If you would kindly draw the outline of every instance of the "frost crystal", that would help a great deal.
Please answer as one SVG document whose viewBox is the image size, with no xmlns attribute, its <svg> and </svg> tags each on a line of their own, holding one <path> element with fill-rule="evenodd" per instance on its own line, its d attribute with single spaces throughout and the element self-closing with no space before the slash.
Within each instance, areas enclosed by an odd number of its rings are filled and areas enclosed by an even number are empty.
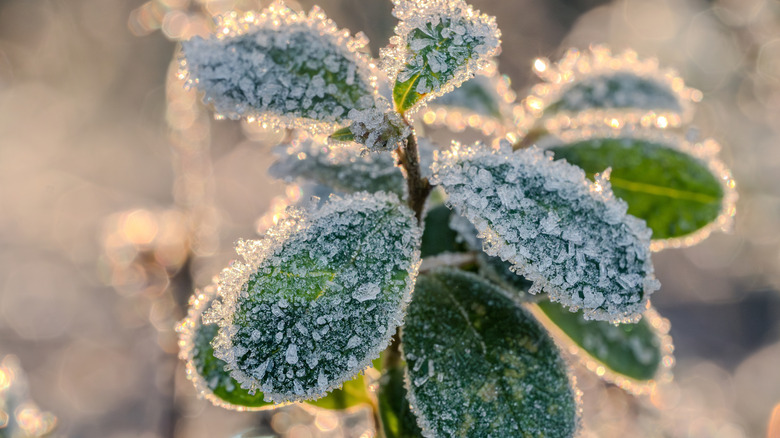
<svg viewBox="0 0 780 438">
<path fill-rule="evenodd" d="M 547 292 L 551 298 L 573 309 L 583 308 L 586 318 L 616 321 L 637 318 L 644 311 L 649 295 L 660 287 L 654 276 L 649 248 L 651 232 L 642 221 L 626 214 L 627 204 L 613 196 L 608 180 L 603 177 L 591 184 L 582 170 L 563 161 L 556 161 L 536 148 L 513 151 L 508 142 L 502 142 L 500 149 L 489 149 L 478 143 L 473 147 L 462 147 L 455 143 L 451 151 L 440 153 L 433 166 L 433 183 L 442 185 L 449 196 L 448 202 L 472 222 L 483 240 L 485 252 L 512 263 L 515 271 L 534 283 L 531 293 Z"/>
<path fill-rule="evenodd" d="M 412 114 L 426 102 L 450 91 L 473 76 L 475 72 L 485 67 L 499 51 L 500 34 L 494 18 L 476 11 L 462 0 L 393 0 L 395 7 L 392 14 L 401 21 L 395 28 L 396 35 L 391 38 L 390 47 L 380 52 L 382 65 L 391 81 L 396 83 L 394 94 L 396 107 Z M 404 85 L 402 96 L 396 96 L 400 84 Z"/>
<path fill-rule="evenodd" d="M 209 319 L 217 321 L 221 329 L 214 343 L 216 356 L 227 363 L 233 377 L 250 392 L 262 390 L 267 400 L 279 402 L 318 398 L 353 377 L 372 362 L 387 345 L 403 317 L 419 267 L 420 230 L 411 211 L 399 202 L 396 196 L 380 192 L 373 195 L 360 193 L 344 198 L 333 197 L 318 210 L 290 212 L 289 217 L 267 231 L 265 239 L 254 241 L 238 241 L 237 250 L 243 260 L 235 262 L 221 273 L 219 284 L 221 303 L 216 303 L 209 312 Z M 350 342 L 356 335 L 360 338 L 360 343 Z"/>
<path fill-rule="evenodd" d="M 554 130 L 558 125 L 577 126 L 589 124 L 597 120 L 618 121 L 625 119 L 648 126 L 652 125 L 658 128 L 674 127 L 691 118 L 693 113 L 693 103 L 702 99 L 702 92 L 686 87 L 683 80 L 672 69 L 660 70 L 657 59 L 652 58 L 640 60 L 636 52 L 628 51 L 614 56 L 606 46 L 593 46 L 587 53 L 571 48 L 555 65 L 543 57 L 534 61 L 534 71 L 545 82 L 534 87 L 530 96 L 525 99 L 525 107 L 533 116 L 551 118 L 545 122 Z"/>
<path fill-rule="evenodd" d="M 370 151 L 392 151 L 399 147 L 402 142 L 410 135 L 412 130 L 410 126 L 406 124 L 399 114 L 393 110 L 383 111 L 377 108 L 371 108 L 363 110 L 354 109 L 349 112 L 348 117 L 352 122 L 349 127 L 350 131 L 355 136 L 355 141 L 366 146 Z"/>
<path fill-rule="evenodd" d="M 297 178 L 303 178 L 331 187 L 339 192 L 350 193 L 361 191 L 375 192 L 388 191 L 404 197 L 406 186 L 402 172 L 395 164 L 395 158 L 388 152 L 366 153 L 363 147 L 354 143 L 331 146 L 310 137 L 299 137 L 289 144 L 278 146 L 275 151 L 279 158 L 269 169 L 269 173 L 275 177 L 284 179 L 289 182 Z"/>
<path fill-rule="evenodd" d="M 347 115 L 351 110 L 369 108 L 374 105 L 377 91 L 368 55 L 361 52 L 368 43 L 364 35 L 350 37 L 348 31 L 342 31 L 315 6 L 308 14 L 295 12 L 279 1 L 259 13 L 249 12 L 241 16 L 235 13 L 222 17 L 216 35 L 208 39 L 197 37 L 183 43 L 182 71 L 179 77 L 189 77 L 188 84 L 196 86 L 205 93 L 205 101 L 214 105 L 216 113 L 233 118 L 242 118 L 279 128 L 304 128 L 313 132 L 328 132 L 347 122 Z"/>
</svg>

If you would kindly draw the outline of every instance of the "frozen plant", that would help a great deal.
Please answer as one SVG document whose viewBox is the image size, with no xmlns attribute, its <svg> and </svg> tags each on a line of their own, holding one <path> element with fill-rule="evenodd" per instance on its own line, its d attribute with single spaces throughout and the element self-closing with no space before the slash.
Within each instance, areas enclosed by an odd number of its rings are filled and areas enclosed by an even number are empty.
<svg viewBox="0 0 780 438">
<path fill-rule="evenodd" d="M 389 46 L 381 51 L 380 71 L 364 51 L 366 39 L 338 29 L 318 8 L 303 14 L 277 2 L 264 11 L 228 16 L 212 38 L 184 41 L 181 76 L 198 88 L 217 113 L 292 131 L 275 150 L 277 160 L 270 173 L 288 182 L 297 181 L 333 194 L 326 200 L 290 200 L 288 210 L 256 240 L 240 240 L 235 248 L 240 257 L 192 299 L 189 315 L 179 326 L 181 355 L 199 392 L 214 404 L 236 410 L 270 409 L 297 402 L 323 407 L 373 406 L 379 435 L 387 437 L 453 437 L 573 436 L 579 431 L 579 394 L 567 364 L 571 358 L 610 382 L 636 394 L 648 393 L 670 376 L 672 346 L 668 323 L 650 306 L 650 295 L 659 289 L 651 258 L 652 251 L 695 244 L 715 229 L 728 230 L 734 214 L 735 185 L 712 140 L 694 142 L 673 131 L 686 123 L 701 92 L 685 87 L 681 79 L 630 52 L 616 56 L 601 46 L 584 53 L 571 49 L 559 63 L 538 59 L 533 67 L 545 81 L 517 105 L 507 81 L 495 80 L 500 34 L 494 19 L 459 0 L 393 0 L 398 24 Z M 457 131 L 490 123 L 481 134 L 500 133 L 503 137 L 439 148 L 425 139 L 414 114 L 431 120 L 463 113 L 476 122 L 439 124 Z M 377 83 L 392 91 L 392 104 L 379 95 Z M 458 88 L 482 69 L 489 69 L 488 76 Z M 435 112 L 419 112 L 431 101 Z"/>
</svg>

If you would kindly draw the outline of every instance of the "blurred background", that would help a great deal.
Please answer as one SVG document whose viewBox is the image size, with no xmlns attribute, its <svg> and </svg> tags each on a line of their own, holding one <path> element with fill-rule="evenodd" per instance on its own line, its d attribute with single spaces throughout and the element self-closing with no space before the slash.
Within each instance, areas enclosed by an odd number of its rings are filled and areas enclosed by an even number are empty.
<svg viewBox="0 0 780 438">
<path fill-rule="evenodd" d="M 212 120 L 193 94 L 183 91 L 169 70 L 178 39 L 208 32 L 211 16 L 236 8 L 246 10 L 268 3 L 252 0 L 0 0 L 0 358 L 11 355 L 0 370 L 0 387 L 14 377 L 22 400 L 33 399 L 37 405 L 25 404 L 30 431 L 45 431 L 56 422 L 53 437 L 127 437 L 370 436 L 367 412 L 311 414 L 293 407 L 270 414 L 244 414 L 224 411 L 196 398 L 178 360 L 174 324 L 192 286 L 204 287 L 233 256 L 232 241 L 255 236 L 258 220 L 286 191 L 285 185 L 266 176 L 271 147 L 282 136 L 237 122 Z M 773 408 L 775 427 L 780 427 L 780 41 L 780 0 L 471 0 L 476 7 L 496 17 L 504 38 L 499 67 L 521 97 L 534 81 L 530 66 L 536 56 L 558 57 L 566 47 L 606 43 L 616 52 L 628 47 L 678 70 L 688 83 L 705 94 L 694 121 L 704 137 L 715 137 L 723 146 L 723 159 L 732 169 L 740 193 L 734 233 L 716 234 L 694 248 L 664 251 L 653 256 L 662 286 L 652 303 L 671 322 L 677 362 L 674 381 L 652 396 L 636 399 L 581 372 L 586 436 L 719 437 L 766 437 Z M 385 0 L 327 0 L 317 2 L 340 26 L 367 33 L 375 55 L 392 32 L 391 4 Z M 315 2 L 300 0 L 306 10 Z"/>
</svg>

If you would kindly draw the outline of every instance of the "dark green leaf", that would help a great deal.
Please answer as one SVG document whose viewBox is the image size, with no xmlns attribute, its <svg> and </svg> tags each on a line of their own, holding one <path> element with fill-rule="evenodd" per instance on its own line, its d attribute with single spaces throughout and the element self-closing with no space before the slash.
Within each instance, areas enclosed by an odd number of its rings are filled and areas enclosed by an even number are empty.
<svg viewBox="0 0 780 438">
<path fill-rule="evenodd" d="M 221 331 L 215 344 L 216 356 L 228 362 L 235 378 L 248 387 L 263 391 L 267 399 L 279 402 L 319 398 L 368 367 L 386 346 L 401 320 L 405 305 L 409 299 L 418 266 L 420 233 L 413 213 L 393 196 L 382 193 L 371 195 L 361 193 L 342 199 L 333 197 L 317 211 L 291 214 L 290 218 L 267 232 L 265 241 L 239 241 L 238 250 L 246 262 L 235 262 L 220 277 L 220 288 L 224 302 L 212 311 Z"/>
<path fill-rule="evenodd" d="M 295 12 L 284 6 L 277 5 L 247 19 L 239 18 L 236 23 L 218 30 L 219 38 L 215 36 L 208 39 L 196 37 L 182 44 L 190 82 L 205 92 L 205 101 L 212 104 L 217 112 L 233 118 L 242 117 L 285 128 L 304 128 L 317 133 L 325 133 L 347 122 L 349 110 L 370 108 L 375 105 L 377 90 L 371 79 L 370 58 L 359 50 L 366 45 L 367 41 L 350 37 L 339 30 L 320 11 L 310 14 Z"/>
<path fill-rule="evenodd" d="M 614 193 L 628 203 L 628 213 L 644 220 L 653 231 L 653 239 L 667 239 L 691 234 L 717 219 L 722 208 L 724 193 L 720 183 L 703 162 L 689 155 L 659 142 L 639 139 L 595 138 L 552 148 L 556 159 L 563 159 L 584 169 L 589 176 L 604 171 L 608 166 L 612 168 L 610 180 Z"/>
<path fill-rule="evenodd" d="M 410 402 L 426 435 L 440 437 L 457 437 L 573 436 L 577 425 L 577 409 L 574 392 L 570 385 L 565 364 L 553 342 L 536 320 L 498 289 L 476 275 L 453 270 L 440 270 L 420 277 L 416 285 L 414 299 L 409 308 L 403 333 L 403 347 L 409 375 Z"/>
<path fill-rule="evenodd" d="M 614 325 L 606 322 L 585 320 L 580 312 L 570 312 L 556 303 L 542 301 L 536 304 L 544 314 L 568 339 L 614 372 L 638 381 L 646 381 L 655 378 L 659 369 L 663 355 L 661 351 L 661 340 L 645 317 L 636 324 L 626 324 Z"/>
<path fill-rule="evenodd" d="M 386 371 L 379 380 L 378 399 L 380 420 L 386 438 L 422 438 L 422 432 L 418 426 L 416 417 L 411 411 L 404 382 L 404 367 L 395 367 Z"/>
<path fill-rule="evenodd" d="M 421 256 L 424 257 L 434 256 L 443 253 L 461 252 L 466 250 L 464 244 L 459 241 L 458 233 L 450 228 L 450 219 L 453 212 L 444 205 L 439 205 L 429 210 L 425 216 L 424 225 L 425 226 L 422 238 L 421 251 Z"/>
<path fill-rule="evenodd" d="M 554 161 L 535 148 L 512 151 L 508 142 L 502 142 L 498 150 L 479 144 L 469 147 L 454 144 L 452 151 L 439 153 L 433 168 L 432 183 L 441 185 L 449 197 L 448 202 L 474 225 L 483 239 L 485 253 L 512 263 L 512 269 L 533 282 L 530 293 L 545 292 L 568 307 L 583 308 L 587 318 L 613 321 L 638 318 L 645 307 L 648 298 L 659 286 L 654 274 L 649 248 L 651 231 L 638 219 L 626 214 L 627 204 L 613 196 L 606 181 L 599 180 L 597 184 L 589 183 L 581 169 L 562 161 Z"/>
</svg>

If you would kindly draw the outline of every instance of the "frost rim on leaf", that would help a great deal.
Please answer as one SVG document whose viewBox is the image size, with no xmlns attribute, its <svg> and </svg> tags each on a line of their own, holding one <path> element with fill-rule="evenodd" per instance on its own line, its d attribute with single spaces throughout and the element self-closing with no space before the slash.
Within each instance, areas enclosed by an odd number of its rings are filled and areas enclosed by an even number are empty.
<svg viewBox="0 0 780 438">
<path fill-rule="evenodd" d="M 351 37 L 349 30 L 339 29 L 333 20 L 329 19 L 321 8 L 315 6 L 307 13 L 294 11 L 281 0 L 275 0 L 269 7 L 259 12 L 251 11 L 241 14 L 235 11 L 218 17 L 216 29 L 211 38 L 220 41 L 230 40 L 262 30 L 278 31 L 287 26 L 303 25 L 319 37 L 327 40 L 334 49 L 341 49 L 341 55 L 353 62 L 356 67 L 355 75 L 368 87 L 373 100 L 372 104 L 376 105 L 378 96 L 377 79 L 377 68 L 367 51 L 368 38 L 361 32 Z M 249 123 L 255 123 L 264 128 L 269 127 L 276 129 L 301 129 L 313 134 L 322 134 L 329 133 L 348 122 L 346 111 L 339 120 L 323 121 L 302 117 L 256 110 L 244 102 L 234 101 L 229 105 L 225 103 L 219 105 L 215 118 L 220 119 L 226 117 L 235 120 L 243 118 Z M 186 47 L 191 40 L 183 42 L 184 48 L 180 53 L 178 78 L 186 81 L 185 87 L 199 87 L 199 80 L 191 70 L 186 57 Z M 210 96 L 208 90 L 204 97 L 204 102 L 218 104 L 214 96 Z"/>
<path fill-rule="evenodd" d="M 627 205 L 613 194 L 607 178 L 601 174 L 594 183 L 586 179 L 584 171 L 562 160 L 555 161 L 536 147 L 514 151 L 508 142 L 502 141 L 499 149 L 492 149 L 478 143 L 471 147 L 464 147 L 454 141 L 451 150 L 439 153 L 434 162 L 432 184 L 441 184 L 449 196 L 448 203 L 471 222 L 479 232 L 478 237 L 483 240 L 483 251 L 513 264 L 512 269 L 534 283 L 530 293 L 546 292 L 552 299 L 574 310 L 582 308 L 586 318 L 619 322 L 637 321 L 646 307 L 651 293 L 659 289 L 660 284 L 655 278 L 649 248 L 651 231 L 642 220 L 626 214 Z M 626 253 L 631 255 L 639 272 L 626 273 L 627 279 L 619 272 L 600 274 L 598 283 L 599 287 L 609 287 L 610 296 L 600 296 L 590 285 L 594 279 L 584 283 L 581 271 L 581 263 L 577 260 L 577 270 L 566 269 L 567 276 L 577 274 L 571 282 L 566 278 L 548 278 L 537 266 L 540 261 L 532 262 L 521 253 L 529 251 L 522 246 L 519 232 L 509 223 L 501 224 L 501 233 L 483 216 L 489 212 L 490 201 L 485 195 L 475 193 L 476 187 L 485 185 L 480 182 L 484 172 L 491 176 L 489 187 L 493 187 L 493 177 L 485 168 L 497 168 L 508 165 L 506 172 L 516 178 L 525 177 L 544 180 L 545 190 L 567 199 L 567 203 L 577 203 L 570 208 L 598 208 L 604 216 L 598 218 L 599 223 L 614 223 L 614 227 L 621 227 L 620 237 L 629 238 L 624 244 Z M 573 242 L 582 238 L 558 238 L 568 242 L 568 255 L 564 260 L 582 258 L 582 263 L 587 263 L 585 256 L 592 258 L 601 251 L 599 247 L 578 248 L 582 243 Z M 491 196 L 499 208 L 507 209 L 502 195 L 496 194 L 496 188 Z M 518 241 L 509 242 L 502 234 L 507 232 L 514 233 Z M 601 261 L 612 264 L 621 262 L 610 258 L 603 260 L 594 260 L 601 270 Z M 551 262 L 547 268 L 559 265 L 552 257 L 561 258 L 561 255 L 547 255 Z M 554 219 L 552 229 L 562 236 L 567 229 L 561 230 Z M 641 291 L 626 291 L 629 283 L 637 284 Z M 551 234 L 544 230 L 533 235 L 532 240 L 543 234 Z M 502 182 L 504 189 L 515 191 L 507 182 Z M 479 208 L 469 204 L 478 201 L 484 205 Z M 595 241 L 587 240 L 587 245 L 596 245 Z M 637 294 L 642 294 L 639 301 L 634 300 Z M 569 283 L 573 288 L 566 288 L 564 283 Z M 604 266 L 607 270 L 615 266 Z"/>
<path fill-rule="evenodd" d="M 476 81 L 482 82 L 484 88 L 493 94 L 499 105 L 499 110 L 502 115 L 503 119 L 498 119 L 490 115 L 470 109 L 467 101 L 458 106 L 442 101 L 456 94 L 457 90 L 446 94 L 431 101 L 423 111 L 420 119 L 424 124 L 435 127 L 443 127 L 455 133 L 463 132 L 467 127 L 479 131 L 486 136 L 501 138 L 509 134 L 517 136 L 514 119 L 519 110 L 522 114 L 522 107 L 515 104 L 516 94 L 511 87 L 511 82 L 508 76 L 499 74 L 496 60 L 493 60 L 477 73 L 470 83 Z"/>
<path fill-rule="evenodd" d="M 560 60 L 554 63 L 545 58 L 539 58 L 534 61 L 534 71 L 544 82 L 534 86 L 530 94 L 522 103 L 531 119 L 545 118 L 544 124 L 550 131 L 563 128 L 588 126 L 601 121 L 611 124 L 613 119 L 659 128 L 676 127 L 691 120 L 694 112 L 694 104 L 702 99 L 702 92 L 686 86 L 683 80 L 674 69 L 661 69 L 656 58 L 639 59 L 638 54 L 630 49 L 614 56 L 608 47 L 603 45 L 593 45 L 586 52 L 571 47 Z M 564 110 L 551 116 L 544 115 L 548 107 L 559 100 L 573 86 L 583 81 L 594 80 L 600 77 L 608 77 L 617 74 L 630 74 L 649 81 L 667 89 L 676 98 L 679 109 L 675 110 L 660 108 L 612 108 L 586 109 L 575 112 Z"/>
<path fill-rule="evenodd" d="M 473 53 L 473 57 L 454 71 L 454 76 L 445 83 L 439 84 L 439 88 L 429 92 L 405 112 L 410 116 L 425 106 L 427 102 L 451 91 L 473 76 L 476 72 L 489 66 L 492 59 L 499 53 L 501 33 L 493 17 L 474 9 L 463 0 L 392 0 L 394 7 L 392 14 L 400 20 L 394 31 L 395 35 L 390 38 L 390 46 L 380 50 L 380 65 L 387 75 L 391 86 L 396 83 L 399 75 L 414 57 L 408 46 L 413 42 L 408 40 L 412 31 L 425 27 L 428 23 L 438 24 L 443 17 L 455 21 L 463 20 L 478 32 L 478 36 L 486 39 L 482 53 Z"/>
<path fill-rule="evenodd" d="M 720 144 L 713 139 L 691 142 L 676 133 L 646 129 L 639 125 L 625 124 L 622 129 L 596 128 L 564 131 L 558 134 L 558 139 L 550 139 L 541 146 L 545 149 L 565 144 L 597 139 L 637 139 L 660 144 L 690 156 L 703 164 L 713 174 L 720 185 L 723 193 L 720 212 L 714 221 L 690 234 L 673 238 L 651 240 L 650 251 L 657 252 L 670 248 L 684 248 L 696 245 L 717 231 L 727 233 L 732 230 L 736 213 L 736 204 L 739 197 L 736 187 L 736 183 L 730 170 L 719 157 L 721 149 Z"/>
<path fill-rule="evenodd" d="M 195 344 L 197 333 L 202 325 L 201 316 L 217 297 L 217 285 L 213 283 L 201 290 L 196 290 L 189 300 L 189 305 L 186 317 L 176 326 L 175 330 L 178 334 L 179 357 L 185 364 L 185 372 L 187 379 L 191 381 L 195 388 L 199 398 L 203 398 L 218 407 L 241 412 L 258 411 L 273 409 L 284 405 L 277 404 L 255 407 L 237 405 L 230 403 L 215 395 L 204 378 L 198 371 L 194 361 Z"/>
<path fill-rule="evenodd" d="M 250 241 L 238 240 L 236 250 L 242 260 L 235 261 L 220 274 L 218 284 L 220 301 L 215 303 L 204 315 L 204 323 L 217 323 L 221 328 L 213 343 L 216 357 L 225 361 L 232 377 L 238 381 L 242 387 L 251 391 L 262 390 L 266 399 L 277 403 L 321 398 L 328 392 L 339 387 L 363 370 L 372 366 L 372 362 L 389 344 L 396 329 L 402 322 L 412 293 L 421 261 L 419 247 L 421 232 L 412 211 L 398 201 L 397 196 L 382 192 L 371 194 L 360 192 L 343 198 L 333 195 L 328 202 L 316 210 L 312 207 L 307 211 L 294 208 L 289 209 L 286 217 L 276 225 L 268 229 L 263 239 Z M 285 394 L 264 390 L 257 380 L 238 369 L 236 357 L 233 350 L 232 334 L 238 329 L 233 323 L 233 318 L 250 277 L 265 263 L 271 263 L 273 258 L 288 240 L 305 231 L 317 220 L 330 214 L 345 211 L 354 211 L 357 207 L 366 210 L 387 208 L 389 204 L 399 211 L 411 226 L 410 241 L 411 255 L 404 287 L 400 292 L 400 304 L 388 318 L 389 326 L 379 341 L 352 369 L 317 386 L 305 389 L 303 394 Z"/>
</svg>

